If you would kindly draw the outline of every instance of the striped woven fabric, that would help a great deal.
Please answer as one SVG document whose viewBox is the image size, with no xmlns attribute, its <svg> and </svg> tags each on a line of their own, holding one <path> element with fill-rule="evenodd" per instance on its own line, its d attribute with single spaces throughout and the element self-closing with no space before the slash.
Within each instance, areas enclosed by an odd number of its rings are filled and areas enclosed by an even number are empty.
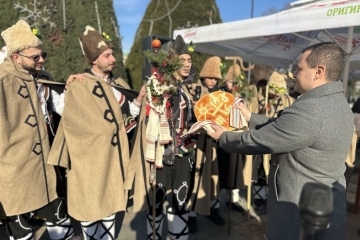
<svg viewBox="0 0 360 240">
<path fill-rule="evenodd" d="M 235 128 L 236 129 L 243 129 L 248 127 L 248 125 L 243 115 L 239 109 L 236 109 L 232 107 L 230 113 L 230 122 L 229 124 L 230 126 Z M 246 102 L 244 98 L 235 98 L 233 106 L 236 105 L 237 105 L 242 103 L 246 105 Z"/>
</svg>

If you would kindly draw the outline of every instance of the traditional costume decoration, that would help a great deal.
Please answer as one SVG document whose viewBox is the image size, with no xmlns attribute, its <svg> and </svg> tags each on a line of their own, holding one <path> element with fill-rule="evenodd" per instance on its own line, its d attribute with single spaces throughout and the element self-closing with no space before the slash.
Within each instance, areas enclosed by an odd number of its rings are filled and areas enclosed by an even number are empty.
<svg viewBox="0 0 360 240">
<path fill-rule="evenodd" d="M 105 32 L 102 32 L 102 36 L 108 41 L 111 42 L 112 41 L 111 37 Z"/>
<path fill-rule="evenodd" d="M 187 48 L 189 53 L 191 53 L 195 50 L 195 46 L 192 41 L 188 44 Z"/>
<path fill-rule="evenodd" d="M 40 39 L 34 35 L 28 23 L 23 20 L 19 20 L 16 24 L 9 28 L 3 31 L 1 34 L 2 37 L 6 43 L 8 56 L 16 52 L 19 52 L 28 48 L 33 47 L 37 47 L 41 45 L 42 45 L 42 43 Z"/>
<path fill-rule="evenodd" d="M 110 43 L 111 39 L 105 32 L 101 34 L 92 27 L 90 26 L 86 26 L 85 31 L 81 35 L 79 39 L 80 44 L 81 48 L 87 62 L 91 65 L 92 62 L 97 59 L 100 54 L 106 50 L 111 48 L 114 46 Z M 123 115 L 124 123 L 127 133 L 133 130 L 136 126 L 136 121 L 134 117 L 130 113 L 129 105 L 126 99 L 132 101 L 139 93 L 134 94 L 135 91 L 131 92 L 128 88 L 130 87 L 122 80 L 118 80 L 114 77 L 112 73 L 109 73 L 109 76 L 107 80 L 107 83 L 112 85 L 115 88 L 114 93 L 118 100 L 120 105 L 121 109 Z M 86 69 L 85 72 L 93 75 L 92 69 Z"/>
<path fill-rule="evenodd" d="M 111 43 L 92 27 L 87 25 L 85 30 L 81 35 L 79 39 L 80 44 L 82 51 L 85 56 L 87 62 L 90 64 L 95 60 L 96 60 L 99 55 L 106 50 L 113 47 Z"/>
<path fill-rule="evenodd" d="M 223 82 L 232 82 L 233 84 L 232 94 L 236 96 L 240 96 L 244 98 L 249 102 L 256 96 L 256 94 L 252 85 L 249 85 L 248 80 L 244 75 L 242 71 L 248 71 L 254 68 L 254 65 L 250 65 L 252 66 L 246 68 L 243 64 L 243 61 L 241 57 L 237 56 L 235 57 L 225 57 L 226 60 L 233 60 L 233 64 L 228 68 L 227 72 L 224 77 Z M 240 65 L 237 63 L 239 61 Z"/>
<path fill-rule="evenodd" d="M 41 37 L 41 33 L 38 27 L 34 26 L 36 27 L 31 28 L 31 30 L 34 35 L 40 39 Z"/>
<path fill-rule="evenodd" d="M 186 45 L 183 38 L 182 39 L 181 35 L 178 35 L 172 44 L 172 48 L 176 55 L 181 56 L 179 55 L 185 54 L 189 54 L 191 57 L 191 53 L 195 46 L 191 44 L 193 43 L 191 42 L 189 46 Z"/>
<path fill-rule="evenodd" d="M 152 74 L 149 78 L 146 84 L 148 107 L 148 121 L 146 133 L 147 143 L 145 153 L 145 160 L 149 162 L 154 163 L 157 168 L 162 168 L 163 164 L 163 157 L 165 150 L 165 145 L 171 143 L 173 139 L 171 138 L 169 123 L 168 119 L 170 119 L 172 114 L 171 112 L 169 99 L 172 94 L 176 92 L 176 83 L 175 72 L 179 69 L 181 65 L 179 60 L 172 49 L 167 52 L 163 50 L 158 51 L 156 47 L 154 53 L 148 51 L 144 52 L 145 55 L 151 63 L 153 67 L 152 70 Z"/>
<path fill-rule="evenodd" d="M 269 94 L 278 95 L 283 94 L 288 92 L 287 88 L 286 79 L 287 78 L 286 75 L 278 73 L 279 72 L 274 71 L 271 75 L 269 79 L 268 86 L 269 84 Z"/>
<path fill-rule="evenodd" d="M 210 77 L 218 79 L 222 79 L 222 75 L 221 68 L 225 67 L 224 63 L 221 63 L 221 59 L 219 57 L 215 56 L 212 57 L 208 58 L 205 62 L 203 67 L 199 75 L 200 78 L 203 78 Z M 220 66 L 218 67 L 213 67 L 215 66 Z"/>
</svg>

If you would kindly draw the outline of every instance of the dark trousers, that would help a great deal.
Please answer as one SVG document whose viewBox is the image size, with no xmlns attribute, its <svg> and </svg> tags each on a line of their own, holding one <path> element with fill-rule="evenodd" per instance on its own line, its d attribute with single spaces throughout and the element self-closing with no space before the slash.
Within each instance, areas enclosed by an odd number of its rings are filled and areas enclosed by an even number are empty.
<svg viewBox="0 0 360 240">
<path fill-rule="evenodd" d="M 162 213 L 163 205 L 166 199 L 166 194 L 168 190 L 171 190 L 172 197 L 172 201 L 171 206 L 173 210 L 176 215 L 181 215 L 185 213 L 190 181 L 191 173 L 191 162 L 190 155 L 186 155 L 181 157 L 176 156 L 175 160 L 173 165 L 164 165 L 162 169 L 157 169 L 156 174 L 157 187 L 156 188 L 156 216 L 158 216 Z M 150 206 L 150 214 L 152 209 Z"/>
<path fill-rule="evenodd" d="M 35 215 L 41 218 L 47 219 L 45 221 L 51 223 L 56 226 L 58 221 L 66 216 L 66 212 L 64 202 L 61 198 L 57 198 L 57 199 L 45 206 L 35 211 L 19 215 L 11 216 L 6 216 L 6 231 L 9 236 L 15 237 L 15 239 L 23 237 L 27 235 L 32 231 L 32 227 L 28 221 Z"/>
</svg>

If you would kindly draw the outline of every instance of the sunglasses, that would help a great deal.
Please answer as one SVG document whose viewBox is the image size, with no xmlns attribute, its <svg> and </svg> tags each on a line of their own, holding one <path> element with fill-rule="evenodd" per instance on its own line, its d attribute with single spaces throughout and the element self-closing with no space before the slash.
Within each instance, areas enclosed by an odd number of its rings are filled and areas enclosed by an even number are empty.
<svg viewBox="0 0 360 240">
<path fill-rule="evenodd" d="M 25 57 L 35 62 L 35 63 L 39 61 L 41 57 L 44 59 L 46 58 L 47 54 L 46 52 L 43 52 L 37 55 L 29 56 L 27 56 L 19 54 L 17 55 L 24 57 Z"/>
</svg>

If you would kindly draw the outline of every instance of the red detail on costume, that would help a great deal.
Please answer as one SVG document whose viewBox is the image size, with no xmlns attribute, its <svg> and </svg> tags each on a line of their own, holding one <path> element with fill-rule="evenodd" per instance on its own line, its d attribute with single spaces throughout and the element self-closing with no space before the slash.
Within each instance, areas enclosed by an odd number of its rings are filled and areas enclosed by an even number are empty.
<svg viewBox="0 0 360 240">
<path fill-rule="evenodd" d="M 138 123 L 134 120 L 135 121 L 130 122 L 130 124 L 126 126 L 125 127 L 126 132 L 128 132 L 134 128 L 137 124 Z"/>
<path fill-rule="evenodd" d="M 125 100 L 125 97 L 122 93 L 119 100 L 120 101 L 118 101 L 120 106 L 122 106 L 124 104 Z"/>
<path fill-rule="evenodd" d="M 172 116 L 171 112 L 171 109 L 170 108 L 166 108 L 165 111 L 166 117 L 167 119 L 171 119 L 171 114 Z"/>
<path fill-rule="evenodd" d="M 146 108 L 146 113 L 145 111 L 146 116 L 149 116 L 150 110 L 151 108 L 149 104 L 147 104 L 145 108 Z"/>
<path fill-rule="evenodd" d="M 157 69 L 156 68 L 152 68 L 151 71 L 152 74 L 157 74 Z"/>
<path fill-rule="evenodd" d="M 171 105 L 170 101 L 167 101 L 166 104 L 166 108 L 170 108 L 171 106 Z"/>
</svg>

